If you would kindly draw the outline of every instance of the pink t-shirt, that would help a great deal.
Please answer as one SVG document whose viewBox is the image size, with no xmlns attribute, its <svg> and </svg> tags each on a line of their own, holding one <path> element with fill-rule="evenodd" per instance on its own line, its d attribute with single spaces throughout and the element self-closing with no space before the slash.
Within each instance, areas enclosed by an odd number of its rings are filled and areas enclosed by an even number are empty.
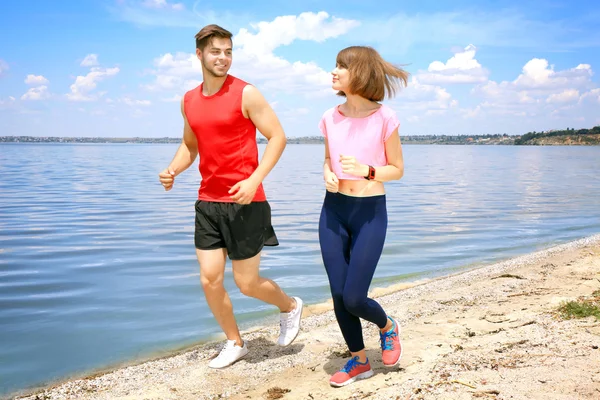
<svg viewBox="0 0 600 400">
<path fill-rule="evenodd" d="M 374 167 L 387 165 L 387 158 L 385 152 L 385 142 L 399 125 L 396 113 L 386 105 L 382 105 L 379 109 L 367 117 L 359 118 L 347 117 L 340 113 L 337 106 L 325 111 L 319 124 L 320 131 L 327 138 L 332 169 L 338 179 L 361 180 L 365 178 L 342 173 L 341 163 L 339 161 L 340 155 L 352 156 L 356 158 L 359 163 L 370 165 Z"/>
</svg>

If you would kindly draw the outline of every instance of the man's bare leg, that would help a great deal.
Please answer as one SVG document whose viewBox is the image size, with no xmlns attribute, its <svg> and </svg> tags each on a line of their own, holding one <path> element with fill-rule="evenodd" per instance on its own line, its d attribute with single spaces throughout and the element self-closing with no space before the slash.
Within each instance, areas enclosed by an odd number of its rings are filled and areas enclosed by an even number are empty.
<svg viewBox="0 0 600 400">
<path fill-rule="evenodd" d="M 233 308 L 230 298 L 223 285 L 226 260 L 226 249 L 204 250 L 196 249 L 197 257 L 200 265 L 201 281 L 207 302 L 213 314 L 219 325 L 225 334 L 228 340 L 235 340 L 238 346 L 242 346 L 243 342 L 233 313 Z"/>
<path fill-rule="evenodd" d="M 282 313 L 287 313 L 295 309 L 296 305 L 296 301 L 285 293 L 275 282 L 259 275 L 260 253 L 251 258 L 243 260 L 232 260 L 234 279 L 242 294 L 255 298 L 278 307 Z"/>
</svg>

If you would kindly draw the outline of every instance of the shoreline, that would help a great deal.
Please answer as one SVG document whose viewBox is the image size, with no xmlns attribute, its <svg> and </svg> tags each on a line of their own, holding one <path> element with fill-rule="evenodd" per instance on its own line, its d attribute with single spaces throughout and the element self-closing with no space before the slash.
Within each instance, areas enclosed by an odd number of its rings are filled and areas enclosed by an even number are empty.
<svg viewBox="0 0 600 400">
<path fill-rule="evenodd" d="M 315 398 L 343 398 L 378 382 L 391 380 L 398 381 L 408 377 L 415 382 L 421 378 L 419 373 L 410 376 L 409 369 L 425 362 L 427 357 L 418 356 L 425 361 L 414 361 L 409 346 L 398 370 L 383 369 L 377 361 L 377 338 L 371 325 L 362 323 L 368 354 L 375 372 L 375 377 L 340 389 L 328 388 L 327 377 L 341 366 L 346 356 L 345 347 L 331 308 L 330 301 L 305 307 L 301 332 L 293 344 L 285 348 L 274 345 L 279 326 L 259 326 L 243 331 L 244 338 L 249 344 L 250 354 L 243 360 L 224 370 L 209 370 L 206 364 L 219 350 L 222 344 L 211 339 L 207 342 L 189 347 L 142 362 L 122 364 L 114 369 L 106 369 L 83 378 L 63 380 L 45 387 L 40 387 L 9 394 L 7 398 L 28 400 L 43 399 L 190 399 L 239 398 L 263 398 L 269 386 L 278 386 L 270 381 L 277 381 L 289 391 L 279 394 L 284 399 L 309 398 L 301 389 L 311 390 Z M 600 233 L 496 263 L 456 272 L 452 274 L 411 282 L 403 282 L 383 288 L 375 288 L 370 292 L 390 314 L 395 316 L 403 327 L 402 339 L 409 343 L 414 341 L 415 324 L 430 328 L 433 323 L 426 320 L 442 312 L 449 306 L 455 305 L 468 316 L 439 324 L 440 331 L 447 331 L 449 326 L 455 326 L 460 319 L 469 318 L 470 307 L 463 304 L 476 304 L 475 299 L 502 295 L 495 286 L 483 290 L 489 281 L 500 274 L 523 269 L 532 274 L 547 265 L 554 265 L 557 270 L 565 256 L 578 258 L 589 248 L 600 248 Z M 444 342 L 453 341 L 443 336 L 438 338 L 427 337 L 419 340 L 419 346 L 426 346 L 435 340 L 437 352 L 448 347 Z M 529 279 L 509 279 L 499 283 L 511 290 L 527 285 Z M 290 371 L 305 375 L 299 389 L 290 384 Z M 597 278 L 600 283 L 600 252 L 591 251 L 594 266 L 598 263 Z M 523 294 L 512 298 L 529 301 L 529 295 Z M 507 321 L 487 322 L 495 326 L 500 326 Z M 374 393 L 359 398 L 380 398 Z M 247 368 L 252 368 L 255 378 L 250 378 Z M 600 398 L 600 368 L 597 393 Z M 451 300 L 434 300 L 450 295 Z M 421 390 L 423 398 L 427 398 L 427 391 Z M 467 385 L 455 384 L 471 391 Z M 480 282 L 479 288 L 472 286 Z M 458 297 L 455 292 L 463 292 Z"/>
</svg>

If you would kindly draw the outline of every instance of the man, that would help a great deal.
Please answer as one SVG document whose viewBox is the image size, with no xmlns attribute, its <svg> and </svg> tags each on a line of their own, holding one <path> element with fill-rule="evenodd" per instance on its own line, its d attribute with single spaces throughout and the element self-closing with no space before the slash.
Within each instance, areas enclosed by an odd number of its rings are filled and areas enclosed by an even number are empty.
<svg viewBox="0 0 600 400">
<path fill-rule="evenodd" d="M 202 179 L 195 207 L 195 246 L 201 274 L 201 281 L 208 305 L 227 338 L 227 342 L 218 356 L 209 363 L 210 368 L 225 368 L 249 353 L 246 344 L 242 339 L 233 312 L 231 301 L 223 285 L 226 256 L 232 260 L 234 280 L 242 293 L 276 306 L 280 309 L 280 333 L 278 344 L 285 347 L 295 339 L 299 331 L 303 302 L 299 297 L 290 297 L 274 282 L 259 275 L 260 253 L 264 246 L 278 246 L 278 241 L 271 223 L 271 209 L 264 192 L 262 182 L 278 161 L 286 145 L 285 135 L 277 116 L 259 91 L 253 86 L 228 74 L 232 59 L 232 33 L 216 25 L 207 25 L 196 36 L 196 54 L 202 64 L 203 84 L 185 94 L 181 102 L 181 110 L 184 121 L 183 140 L 169 166 L 159 174 L 159 180 L 167 191 L 173 187 L 175 177 L 185 170 L 200 156 L 199 168 Z M 259 164 L 256 134 L 257 128 L 268 141 L 263 157 Z"/>
</svg>

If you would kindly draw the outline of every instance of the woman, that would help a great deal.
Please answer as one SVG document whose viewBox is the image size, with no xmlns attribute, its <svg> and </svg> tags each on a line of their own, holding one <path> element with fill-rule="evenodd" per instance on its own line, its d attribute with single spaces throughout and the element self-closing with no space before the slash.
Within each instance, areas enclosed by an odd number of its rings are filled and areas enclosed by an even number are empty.
<svg viewBox="0 0 600 400">
<path fill-rule="evenodd" d="M 371 377 L 373 372 L 366 356 L 362 333 L 361 318 L 377 325 L 380 331 L 383 364 L 390 367 L 397 365 L 402 354 L 398 323 L 388 315 L 376 301 L 367 297 L 370 284 L 383 249 L 387 226 L 386 196 L 383 183 L 402 178 L 404 169 L 401 144 L 398 132 L 399 122 L 393 109 L 379 103 L 386 97 L 393 97 L 400 86 L 407 84 L 408 73 L 384 60 L 375 50 L 369 47 L 355 46 L 342 50 L 337 56 L 332 86 L 346 101 L 324 113 L 319 125 L 325 140 L 324 180 L 327 190 L 319 221 L 319 238 L 324 265 L 328 276 L 337 320 L 352 357 L 343 368 L 330 378 L 330 384 L 338 388 L 358 380 Z"/>
</svg>

